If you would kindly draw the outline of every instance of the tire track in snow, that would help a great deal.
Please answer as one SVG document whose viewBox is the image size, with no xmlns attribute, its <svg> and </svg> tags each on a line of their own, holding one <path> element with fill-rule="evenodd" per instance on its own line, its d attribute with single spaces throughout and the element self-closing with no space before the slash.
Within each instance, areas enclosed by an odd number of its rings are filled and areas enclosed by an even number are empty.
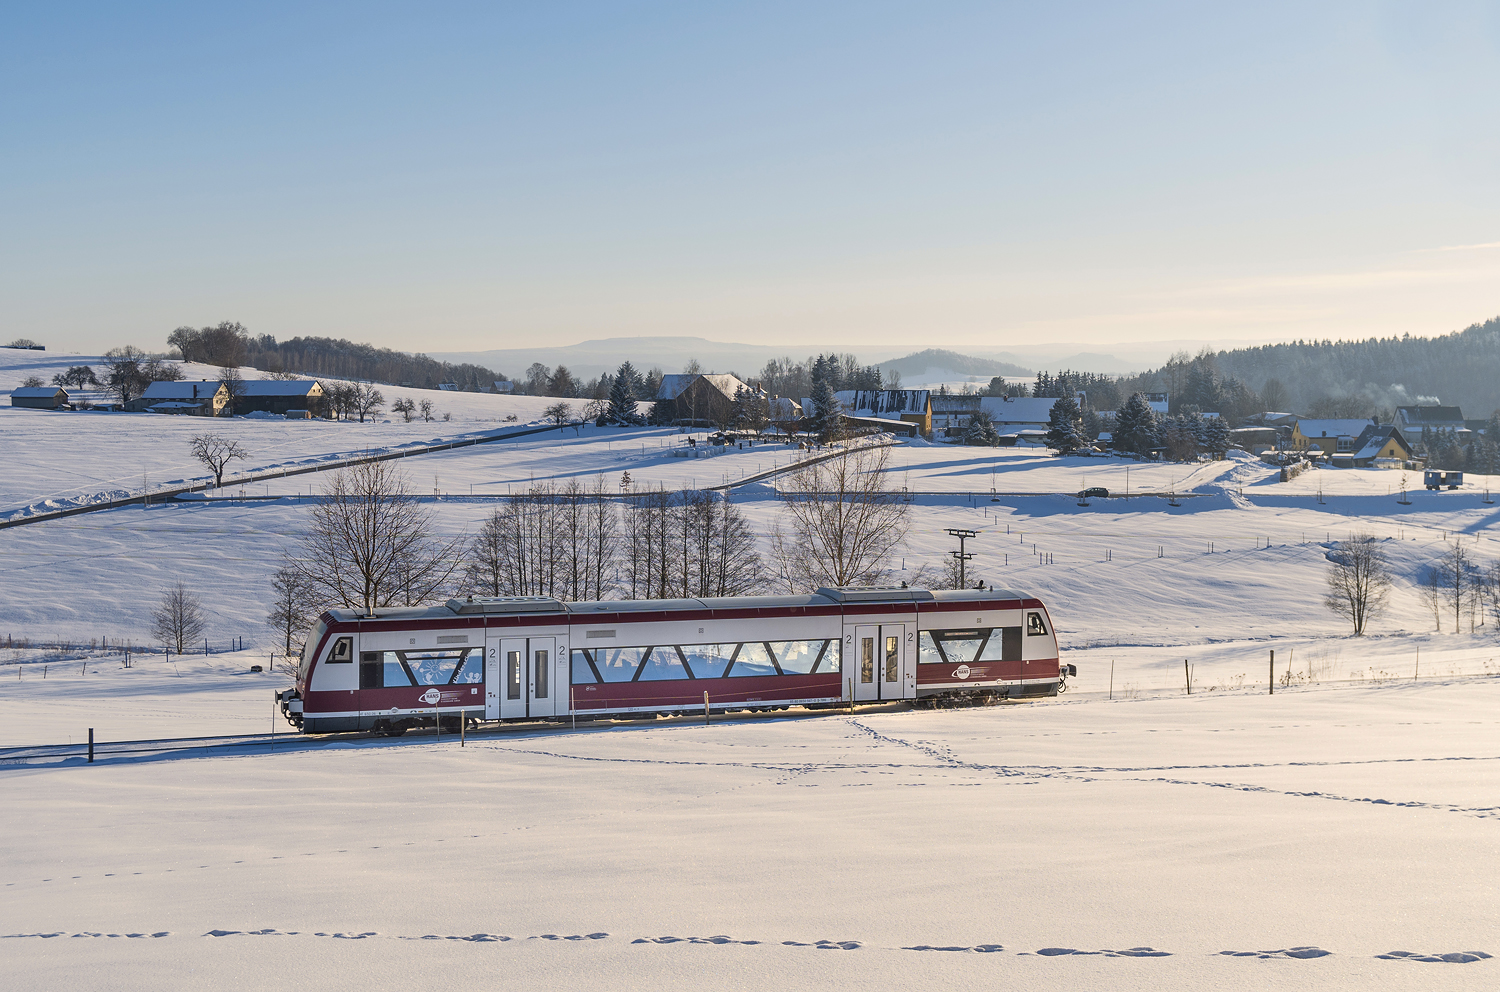
<svg viewBox="0 0 1500 992">
<path fill-rule="evenodd" d="M 1163 777 L 1107 777 L 1109 769 L 1073 770 L 1065 766 L 1016 766 L 994 765 L 960 759 L 948 749 L 904 740 L 884 734 L 850 716 L 849 723 L 878 742 L 918 751 L 954 767 L 977 772 L 987 772 L 1007 777 L 1025 777 L 1083 782 L 1141 782 L 1202 787 L 1301 798 L 1308 798 L 1400 808 L 1428 809 L 1459 814 L 1482 819 L 1500 819 L 1500 807 L 1465 807 L 1460 805 L 1349 796 L 1314 790 L 1292 790 L 1240 783 L 1204 781 Z M 1496 760 L 1495 758 L 1450 757 L 1431 759 L 1389 759 L 1366 761 L 1314 763 L 1302 762 L 1274 765 L 1197 766 L 1206 769 L 1220 768 L 1256 768 L 1336 766 L 1346 764 L 1374 764 L 1442 761 Z"/>
</svg>

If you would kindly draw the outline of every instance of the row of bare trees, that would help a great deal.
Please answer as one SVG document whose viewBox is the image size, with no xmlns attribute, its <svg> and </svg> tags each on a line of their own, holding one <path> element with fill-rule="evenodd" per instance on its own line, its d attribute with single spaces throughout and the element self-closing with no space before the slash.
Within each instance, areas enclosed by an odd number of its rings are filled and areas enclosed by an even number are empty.
<svg viewBox="0 0 1500 992">
<path fill-rule="evenodd" d="M 1451 546 L 1421 573 L 1418 589 L 1425 605 L 1430 609 L 1437 631 L 1442 632 L 1444 619 L 1451 615 L 1454 632 L 1461 632 L 1466 618 L 1471 631 L 1485 623 L 1486 610 L 1500 623 L 1500 560 L 1483 567 L 1461 540 L 1455 539 Z M 1370 622 L 1384 611 L 1393 579 L 1388 558 L 1377 539 L 1367 534 L 1356 534 L 1338 544 L 1329 552 L 1328 589 L 1324 605 L 1350 622 L 1356 637 L 1362 635 Z"/>
<path fill-rule="evenodd" d="M 739 507 L 721 492 L 623 488 L 619 494 L 603 478 L 536 484 L 500 503 L 472 537 L 436 538 L 433 515 L 390 462 L 379 461 L 344 468 L 331 477 L 297 546 L 284 550 L 282 566 L 273 579 L 274 607 L 267 619 L 290 653 L 295 639 L 324 605 L 366 611 L 394 605 L 417 605 L 464 593 L 494 596 L 548 596 L 575 601 L 616 597 L 642 599 L 733 596 L 771 590 L 810 591 L 820 586 L 879 582 L 906 536 L 908 507 L 887 485 L 888 450 L 863 448 L 843 453 L 791 475 L 782 496 L 783 513 L 769 536 L 770 560 L 762 558 L 757 535 Z"/>
</svg>

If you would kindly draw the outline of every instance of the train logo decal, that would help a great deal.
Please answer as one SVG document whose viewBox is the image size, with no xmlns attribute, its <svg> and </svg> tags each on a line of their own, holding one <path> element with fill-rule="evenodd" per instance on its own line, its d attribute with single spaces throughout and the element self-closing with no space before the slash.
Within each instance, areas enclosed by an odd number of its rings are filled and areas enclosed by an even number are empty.
<svg viewBox="0 0 1500 992">
<path fill-rule="evenodd" d="M 968 679 L 972 673 L 972 670 L 966 665 L 960 665 L 953 673 L 954 677 L 963 680 Z"/>
<path fill-rule="evenodd" d="M 438 689 L 434 688 L 419 696 L 419 701 L 432 705 L 436 705 L 441 700 L 441 694 Z"/>
</svg>

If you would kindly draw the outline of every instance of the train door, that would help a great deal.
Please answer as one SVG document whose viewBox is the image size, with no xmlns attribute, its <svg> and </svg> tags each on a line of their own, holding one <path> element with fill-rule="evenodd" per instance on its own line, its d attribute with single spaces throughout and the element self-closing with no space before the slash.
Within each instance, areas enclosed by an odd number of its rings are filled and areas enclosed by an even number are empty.
<svg viewBox="0 0 1500 992">
<path fill-rule="evenodd" d="M 880 626 L 878 651 L 879 675 L 879 699 L 895 699 L 916 698 L 916 679 L 913 654 L 914 631 L 901 624 L 886 624 Z"/>
<path fill-rule="evenodd" d="M 554 676 L 557 669 L 556 660 L 556 639 L 551 637 L 528 638 L 529 663 L 528 696 L 529 716 L 553 716 L 557 712 L 556 699 L 559 689 Z"/>
<path fill-rule="evenodd" d="M 523 638 L 491 638 L 488 643 L 487 671 L 493 674 L 493 678 L 487 678 L 488 691 L 493 693 L 496 713 L 498 719 L 514 719 L 527 717 L 526 671 L 527 641 Z"/>
<path fill-rule="evenodd" d="M 872 701 L 880 699 L 880 680 L 882 675 L 880 627 L 876 625 L 858 625 L 853 628 L 852 643 L 846 634 L 847 658 L 852 658 L 853 664 L 847 668 L 846 679 L 852 679 L 854 693 L 853 698 L 857 701 Z"/>
</svg>

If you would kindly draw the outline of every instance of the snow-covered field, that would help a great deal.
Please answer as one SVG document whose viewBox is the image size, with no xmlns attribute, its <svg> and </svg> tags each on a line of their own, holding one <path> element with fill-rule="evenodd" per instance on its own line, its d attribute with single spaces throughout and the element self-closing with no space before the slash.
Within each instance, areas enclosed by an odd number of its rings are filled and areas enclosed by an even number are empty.
<svg viewBox="0 0 1500 992">
<path fill-rule="evenodd" d="M 285 744 L 277 753 L 201 756 L 188 752 L 106 761 L 3 768 L 7 842 L 0 866 L 0 979 L 6 987 L 217 988 L 393 987 L 434 982 L 527 988 L 1175 988 L 1471 989 L 1492 986 L 1500 941 L 1496 831 L 1500 826 L 1500 679 L 1448 680 L 1130 699 L 1078 698 L 960 711 L 900 710 L 591 728 L 518 727 L 468 740 Z M 179 676 L 152 665 L 30 680 L 6 694 L 8 714 L 41 709 L 28 733 L 86 701 L 184 709 L 186 680 L 200 717 L 222 716 L 221 730 L 250 730 L 274 676 L 233 675 L 230 659 L 188 662 Z"/>
<path fill-rule="evenodd" d="M 458 744 L 424 739 L 284 747 L 274 755 L 165 755 L 95 764 L 1 766 L 7 847 L 0 859 L 0 977 L 7 987 L 362 987 L 424 981 L 569 987 L 1126 988 L 1477 988 L 1494 984 L 1495 960 L 1443 963 L 1376 956 L 1499 950 L 1500 629 L 1435 624 L 1415 589 L 1424 568 L 1459 540 L 1486 566 L 1498 557 L 1488 479 L 1399 502 L 1400 472 L 1317 470 L 1288 483 L 1248 456 L 1190 468 L 901 442 L 891 449 L 892 484 L 912 491 L 912 531 L 896 571 L 937 570 L 954 544 L 944 528 L 978 529 L 970 577 L 1035 593 L 1049 603 L 1075 680 L 1058 700 L 956 712 L 876 711 L 596 728 L 518 727 Z M 95 512 L 0 530 L 0 745 L 123 739 L 290 730 L 272 715 L 270 692 L 285 676 L 248 670 L 269 660 L 267 578 L 306 520 L 311 474 L 221 490 L 211 500 Z M 446 533 L 473 532 L 505 491 L 546 479 L 713 486 L 787 463 L 793 451 L 774 445 L 686 458 L 680 433 L 584 429 L 419 456 L 399 463 Z M 0 410 L 0 515 L 202 475 L 186 448 L 203 421 L 145 416 Z M 425 424 L 215 421 L 252 450 L 248 470 L 491 432 L 537 419 L 536 399 L 441 393 L 455 419 Z M 1322 604 L 1328 544 L 1358 530 L 1380 537 L 1397 574 L 1389 610 L 1358 640 Z M 163 587 L 181 577 L 205 602 L 212 656 L 122 658 L 90 643 L 149 642 L 149 612 Z M 751 483 L 732 494 L 762 534 L 780 513 L 773 483 Z M 1079 501 L 1065 494 L 1091 485 L 1126 492 L 1134 497 Z M 30 372 L 0 366 L 0 390 Z M 77 357 L 26 352 L 61 369 Z M 1277 695 L 1264 692 L 1274 650 Z"/>
</svg>

